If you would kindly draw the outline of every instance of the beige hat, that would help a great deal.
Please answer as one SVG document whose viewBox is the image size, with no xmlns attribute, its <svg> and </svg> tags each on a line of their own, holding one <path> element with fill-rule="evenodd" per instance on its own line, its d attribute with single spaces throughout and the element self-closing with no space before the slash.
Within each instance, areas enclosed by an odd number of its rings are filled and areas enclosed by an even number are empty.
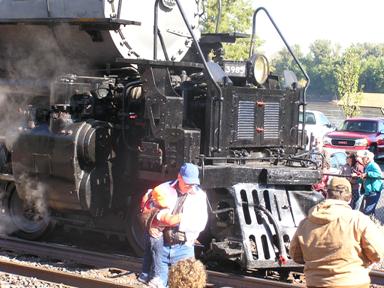
<svg viewBox="0 0 384 288">
<path fill-rule="evenodd" d="M 362 157 L 366 157 L 367 153 L 365 153 L 369 151 L 366 150 L 360 150 L 356 152 L 356 156 L 362 158 Z"/>
<path fill-rule="evenodd" d="M 351 193 L 351 185 L 349 181 L 345 178 L 339 177 L 333 177 L 330 181 L 329 186 L 328 184 L 328 189 L 331 190 Z"/>
<path fill-rule="evenodd" d="M 371 152 L 367 150 L 361 150 L 357 151 L 356 155 L 358 156 L 356 157 L 363 158 L 367 158 L 372 159 L 374 158 L 374 154 Z"/>
</svg>

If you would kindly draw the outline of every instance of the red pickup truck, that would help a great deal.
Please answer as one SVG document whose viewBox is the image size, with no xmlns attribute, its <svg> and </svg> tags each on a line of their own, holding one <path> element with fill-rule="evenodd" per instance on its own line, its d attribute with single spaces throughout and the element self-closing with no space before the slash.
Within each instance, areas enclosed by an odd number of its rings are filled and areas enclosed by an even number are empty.
<svg viewBox="0 0 384 288">
<path fill-rule="evenodd" d="M 324 136 L 323 143 L 324 150 L 332 153 L 338 150 L 348 151 L 369 150 L 373 152 L 376 158 L 380 158 L 384 156 L 384 119 L 378 118 L 351 118 L 345 120 L 341 128 L 335 131 L 329 133 Z"/>
</svg>

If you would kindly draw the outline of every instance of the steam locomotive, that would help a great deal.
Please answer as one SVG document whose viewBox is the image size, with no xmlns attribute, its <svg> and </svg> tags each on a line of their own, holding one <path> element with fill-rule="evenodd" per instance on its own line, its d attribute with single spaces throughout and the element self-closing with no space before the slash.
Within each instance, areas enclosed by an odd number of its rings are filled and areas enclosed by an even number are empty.
<svg viewBox="0 0 384 288">
<path fill-rule="evenodd" d="M 179 168 L 185 161 L 199 164 L 202 186 L 207 193 L 210 205 L 209 222 L 200 240 L 204 247 L 204 257 L 233 261 L 250 270 L 269 267 L 294 266 L 289 256 L 288 246 L 295 229 L 307 210 L 321 198 L 309 188 L 321 177 L 318 167 L 303 151 L 305 135 L 298 127 L 299 111 L 305 109 L 305 87 L 300 87 L 290 71 L 278 76 L 271 73 L 267 58 L 250 48 L 249 60 L 243 61 L 224 60 L 223 43 L 233 42 L 242 35 L 234 33 L 215 33 L 200 35 L 199 22 L 204 10 L 202 1 L 154 0 L 134 5 L 128 0 L 44 0 L 24 1 L 2 0 L 0 4 L 0 75 L 1 124 L 0 167 L 2 217 L 13 228 L 11 232 L 28 239 L 37 239 L 49 231 L 55 223 L 127 238 L 138 255 L 142 250 L 142 231 L 137 219 L 138 201 L 146 189 L 176 176 Z M 258 12 L 265 12 L 278 32 L 282 36 L 266 9 L 260 8 L 255 11 L 253 25 L 253 39 Z"/>
</svg>

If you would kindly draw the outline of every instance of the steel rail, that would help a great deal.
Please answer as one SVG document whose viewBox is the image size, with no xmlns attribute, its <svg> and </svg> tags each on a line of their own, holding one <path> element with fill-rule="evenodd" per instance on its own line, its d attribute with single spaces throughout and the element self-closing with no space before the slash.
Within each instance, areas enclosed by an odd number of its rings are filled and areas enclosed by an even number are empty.
<svg viewBox="0 0 384 288">
<path fill-rule="evenodd" d="M 384 271 L 378 270 L 372 270 L 370 273 L 371 283 L 375 285 L 384 285 Z"/>
<path fill-rule="evenodd" d="M 120 284 L 114 283 L 110 281 L 91 278 L 88 278 L 78 274 L 42 268 L 31 265 L 16 263 L 13 261 L 8 261 L 0 258 L 0 271 L 6 273 L 28 277 L 33 277 L 43 281 L 55 283 L 68 285 L 69 286 L 87 288 L 102 288 L 135 287 L 131 285 Z"/>
<path fill-rule="evenodd" d="M 234 274 L 217 272 L 213 271 L 208 271 L 208 279 L 210 283 L 214 283 L 215 287 L 224 287 L 228 288 L 230 287 L 253 288 L 266 288 L 266 287 L 270 288 L 305 287 L 305 285 L 291 284 L 277 281 L 258 278 L 253 277 Z"/>
<path fill-rule="evenodd" d="M 122 255 L 105 254 L 97 252 L 85 251 L 80 249 L 62 245 L 38 242 L 34 242 L 10 237 L 0 238 L 0 248 L 35 255 L 69 261 L 101 268 L 112 267 L 138 273 L 141 271 L 141 259 L 139 258 Z M 262 279 L 251 277 L 212 271 L 208 271 L 208 282 L 215 287 L 242 287 L 246 288 L 255 287 L 303 287 L 276 281 Z"/>
<path fill-rule="evenodd" d="M 29 241 L 11 237 L 0 237 L 0 247 L 5 250 L 15 251 L 44 257 L 70 261 L 81 264 L 92 266 L 99 268 L 107 268 L 112 267 L 136 273 L 140 272 L 142 263 L 140 258 L 129 256 L 113 254 L 107 254 L 80 249 L 58 244 Z M 208 270 L 208 279 L 209 283 L 208 287 L 212 287 L 212 283 L 216 287 L 245 287 L 243 288 L 254 287 L 256 288 L 261 287 L 304 287 L 304 285 L 292 284 L 271 280 L 263 279 L 235 274 L 219 272 Z M 384 285 L 384 271 L 372 270 L 370 274 L 372 284 L 379 285 Z M 0 264 L 0 271 L 2 269 Z"/>
<path fill-rule="evenodd" d="M 112 267 L 126 270 L 134 272 L 141 272 L 141 258 L 119 255 L 108 254 L 90 251 L 57 244 L 29 241 L 11 237 L 0 237 L 0 248 L 20 252 L 43 257 L 60 259 L 70 261 L 77 263 L 101 268 L 108 267 Z"/>
</svg>

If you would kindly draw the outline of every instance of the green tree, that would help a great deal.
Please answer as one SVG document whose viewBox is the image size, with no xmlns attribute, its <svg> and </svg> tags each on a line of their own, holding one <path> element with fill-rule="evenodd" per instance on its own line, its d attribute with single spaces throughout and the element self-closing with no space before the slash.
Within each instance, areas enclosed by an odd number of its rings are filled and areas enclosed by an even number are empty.
<svg viewBox="0 0 384 288">
<path fill-rule="evenodd" d="M 379 58 L 371 56 L 364 60 L 362 66 L 362 70 L 360 80 L 360 84 L 363 88 L 365 92 L 376 93 L 384 93 L 384 56 Z"/>
<path fill-rule="evenodd" d="M 360 50 L 361 57 L 362 61 L 362 68 L 360 80 L 360 84 L 365 92 L 378 93 L 384 93 L 384 44 L 362 43 L 364 44 L 357 44 L 356 48 Z"/>
<path fill-rule="evenodd" d="M 362 94 L 359 90 L 359 79 L 361 72 L 361 61 L 360 63 L 361 50 L 353 46 L 352 46 L 344 52 L 340 65 L 337 66 L 336 70 L 337 86 L 341 104 L 345 117 L 352 117 L 358 115 L 360 112 L 360 105 L 362 98 Z"/>
<path fill-rule="evenodd" d="M 287 48 L 284 48 L 276 53 L 274 57 L 271 61 L 271 71 L 278 75 L 283 75 L 283 70 L 289 70 L 295 73 L 301 86 L 305 86 L 305 78 L 303 74 L 294 60 L 292 56 L 289 52 Z M 291 49 L 294 54 L 300 63 L 303 64 L 304 57 L 299 45 L 294 45 Z M 305 65 L 302 69 L 306 70 Z"/>
<path fill-rule="evenodd" d="M 360 51 L 361 55 L 361 57 L 365 59 L 366 58 L 373 57 L 377 58 L 384 57 L 384 44 L 364 43 L 358 43 L 353 46 Z"/>
<path fill-rule="evenodd" d="M 327 40 L 317 40 L 310 45 L 310 49 L 303 62 L 307 68 L 307 72 L 311 80 L 311 83 L 308 89 L 309 98 L 316 99 L 320 98 L 331 99 L 337 94 L 337 82 L 335 72 L 335 66 L 340 58 L 339 53 L 340 47 L 332 45 L 331 41 Z"/>
<path fill-rule="evenodd" d="M 218 32 L 230 32 L 249 33 L 252 25 L 252 17 L 253 13 L 252 2 L 249 0 L 222 0 L 222 11 L 220 24 L 218 28 Z M 225 58 L 230 59 L 243 60 L 248 58 L 250 43 L 249 37 L 244 39 L 238 39 L 235 44 L 224 44 Z M 205 19 L 202 21 L 203 33 L 211 33 L 215 32 L 218 7 L 218 0 L 207 0 Z"/>
</svg>

